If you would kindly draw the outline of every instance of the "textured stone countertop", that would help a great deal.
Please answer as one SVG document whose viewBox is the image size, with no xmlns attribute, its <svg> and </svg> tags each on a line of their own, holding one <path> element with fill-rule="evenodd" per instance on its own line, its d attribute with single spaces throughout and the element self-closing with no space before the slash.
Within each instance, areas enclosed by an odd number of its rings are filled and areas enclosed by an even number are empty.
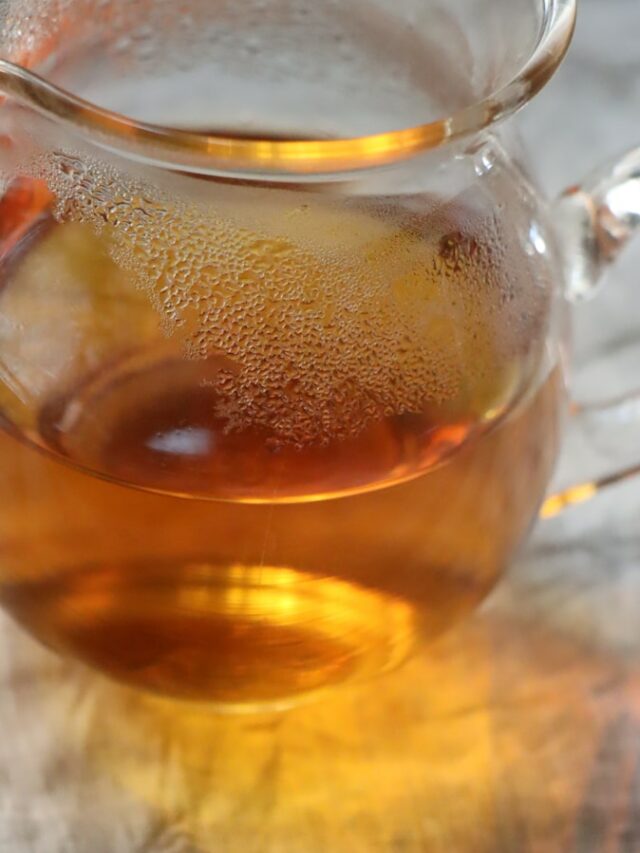
<svg viewBox="0 0 640 853">
<path fill-rule="evenodd" d="M 479 614 L 440 644 L 428 661 L 419 661 L 391 680 L 383 694 L 372 687 L 359 698 L 264 718 L 220 717 L 135 696 L 47 653 L 0 616 L 0 851 L 8 853 L 261 853 L 528 853 L 640 852 L 640 481 L 614 488 L 593 502 L 539 527 L 530 545 Z M 640 142 L 640 7 L 637 0 L 583 0 L 581 19 L 571 55 L 555 80 L 518 119 L 543 182 L 551 194 L 579 179 L 595 163 Z M 616 268 L 597 301 L 576 310 L 576 389 L 584 397 L 640 386 L 640 240 Z M 568 436 L 573 463 L 590 458 L 599 470 L 620 461 L 620 431 L 610 440 L 576 428 Z M 640 452 L 640 423 L 626 429 L 630 460 Z M 438 695 L 423 696 L 420 684 L 440 684 Z M 300 805 L 308 818 L 305 827 L 294 822 Z M 565 464 L 558 478 L 571 476 Z M 313 740 L 313 758 L 304 758 Z"/>
</svg>

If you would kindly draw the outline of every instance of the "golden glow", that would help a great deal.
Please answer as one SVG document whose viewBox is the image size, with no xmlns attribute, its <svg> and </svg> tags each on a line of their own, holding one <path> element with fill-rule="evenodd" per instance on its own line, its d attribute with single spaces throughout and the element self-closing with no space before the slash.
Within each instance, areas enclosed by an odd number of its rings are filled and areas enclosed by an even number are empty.
<svg viewBox="0 0 640 853">
<path fill-rule="evenodd" d="M 196 847 L 209 850 L 213 840 L 223 851 L 253 850 L 252 841 L 267 832 L 301 853 L 324 850 L 340 853 L 378 850 L 378 841 L 401 831 L 407 851 L 424 850 L 419 822 L 436 824 L 444 817 L 437 804 L 443 790 L 469 786 L 477 796 L 463 799 L 468 826 L 459 826 L 463 834 L 483 820 L 483 791 L 491 782 L 494 756 L 487 667 L 468 668 L 463 657 L 450 666 L 436 656 L 434 660 L 423 659 L 389 678 L 326 695 L 323 700 L 282 714 L 240 716 L 211 714 L 201 709 L 131 696 L 119 702 L 114 690 L 109 700 L 110 718 L 102 732 L 89 740 L 88 755 L 97 773 L 111 779 L 145 809 L 149 808 L 163 822 L 176 823 Z M 160 773 L 153 752 L 167 745 L 167 761 Z M 325 847 L 312 840 L 318 831 Z"/>
<path fill-rule="evenodd" d="M 587 502 L 595 496 L 599 490 L 598 484 L 594 482 L 589 482 L 568 489 L 550 497 L 544 503 L 539 516 L 544 519 L 548 519 L 556 516 L 569 507 Z"/>
<path fill-rule="evenodd" d="M 577 824 L 589 779 L 597 769 L 594 755 L 610 714 L 620 707 L 608 692 L 601 703 L 589 688 L 604 683 L 611 665 L 572 641 L 570 633 L 555 632 L 547 626 L 494 617 L 474 618 L 397 672 L 365 684 L 328 694 L 320 701 L 285 712 L 244 716 L 215 714 L 199 707 L 148 698 L 98 681 L 83 672 L 42 679 L 38 725 L 49 731 L 54 725 L 66 759 L 59 766 L 61 789 L 100 780 L 102 814 L 116 814 L 123 799 L 144 828 L 146 820 L 173 839 L 177 847 L 220 853 L 299 853 L 373 853 L 391 849 L 389 840 L 402 839 L 402 853 L 485 853 L 499 849 L 506 819 L 513 850 L 526 850 L 528 842 L 564 839 Z M 101 838 L 99 826 L 88 837 L 96 846 Z M 35 750 L 32 759 L 37 769 L 43 758 Z"/>
<path fill-rule="evenodd" d="M 56 619 L 65 626 L 65 651 L 71 642 L 75 654 L 116 677 L 165 694 L 217 704 L 245 712 L 281 708 L 345 682 L 357 682 L 396 667 L 410 657 L 418 636 L 417 618 L 413 606 L 392 594 L 371 590 L 357 583 L 280 567 L 238 564 L 227 567 L 209 563 L 159 563 L 155 565 L 106 565 L 100 573 L 77 572 L 55 600 Z M 131 640 L 131 627 L 142 626 L 138 639 Z"/>
</svg>

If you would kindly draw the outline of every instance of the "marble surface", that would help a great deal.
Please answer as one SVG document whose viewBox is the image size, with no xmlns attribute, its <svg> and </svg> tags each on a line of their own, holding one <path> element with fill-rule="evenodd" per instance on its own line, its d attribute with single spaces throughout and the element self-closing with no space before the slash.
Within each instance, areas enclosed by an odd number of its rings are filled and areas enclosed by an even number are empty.
<svg viewBox="0 0 640 853">
<path fill-rule="evenodd" d="M 480 613 L 423 659 L 391 679 L 384 692 L 367 690 L 319 707 L 247 722 L 154 702 L 112 686 L 41 649 L 0 616 L 0 852 L 17 853 L 216 853 L 222 851 L 409 853 L 439 851 L 450 853 L 635 853 L 640 844 L 640 480 L 611 490 L 590 504 L 539 526 L 530 544 Z M 640 141 L 640 13 L 636 0 L 585 0 L 572 53 L 558 76 L 518 120 L 550 194 L 579 179 L 594 164 Z M 587 399 L 633 386 L 640 367 L 639 241 L 616 267 L 597 301 L 576 310 L 576 390 Z M 588 457 L 601 469 L 640 455 L 635 422 L 604 435 L 579 425 L 571 429 L 561 479 L 576 476 L 572 468 Z M 303 833 L 293 817 L 300 804 L 312 818 Z M 305 761 L 305 736 L 324 746 Z M 287 779 L 287 761 L 297 760 L 296 784 Z M 439 685 L 428 698 L 418 685 Z M 275 773 L 282 782 L 278 794 L 271 783 Z M 620 451 L 623 432 L 629 449 Z M 349 790 L 349 809 L 341 793 Z"/>
<path fill-rule="evenodd" d="M 500 594 L 518 597 L 519 605 L 535 614 L 542 608 L 546 617 L 589 640 L 590 644 L 633 660 L 640 652 L 640 537 L 638 533 L 640 481 L 632 481 L 603 494 L 591 504 L 569 511 L 566 515 L 538 527 L 534 537 Z M 569 57 L 547 89 L 517 119 L 531 151 L 535 152 L 538 172 L 551 197 L 581 179 L 591 168 L 640 143 L 640 8 L 634 0 L 583 0 L 576 35 Z M 640 263 L 640 241 L 631 244 L 605 276 L 602 289 L 594 301 L 574 308 L 574 396 L 590 403 L 637 390 L 640 386 L 640 291 L 637 286 Z M 609 431 L 588 419 L 570 426 L 557 481 L 580 477 L 580 463 L 600 472 L 640 460 L 637 414 L 632 411 L 620 418 L 612 418 Z M 555 595 L 559 595 L 557 609 L 548 606 Z"/>
</svg>

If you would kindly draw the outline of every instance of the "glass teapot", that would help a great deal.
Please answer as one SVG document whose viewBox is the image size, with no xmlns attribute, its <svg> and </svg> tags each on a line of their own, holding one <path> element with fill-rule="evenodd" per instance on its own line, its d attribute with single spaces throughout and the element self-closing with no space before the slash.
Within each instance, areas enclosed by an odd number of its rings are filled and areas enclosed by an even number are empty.
<svg viewBox="0 0 640 853">
<path fill-rule="evenodd" d="M 568 300 L 586 295 L 637 224 L 636 152 L 550 207 L 535 189 L 514 131 L 502 121 L 529 100 L 556 70 L 569 44 L 576 16 L 574 0 L 407 0 L 206 2 L 202 0 L 23 0 L 1 4 L 0 121 L 0 601 L 43 642 L 135 687 L 233 709 L 275 707 L 395 668 L 474 608 L 495 584 L 539 512 L 556 460 L 566 401 L 564 351 Z M 546 500 L 544 515 L 592 495 L 601 484 L 591 482 Z"/>
</svg>

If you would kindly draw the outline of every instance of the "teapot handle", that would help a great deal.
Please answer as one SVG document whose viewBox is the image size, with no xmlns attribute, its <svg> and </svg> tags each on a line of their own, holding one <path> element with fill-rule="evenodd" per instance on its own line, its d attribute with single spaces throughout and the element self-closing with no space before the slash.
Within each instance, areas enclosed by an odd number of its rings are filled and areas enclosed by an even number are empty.
<svg viewBox="0 0 640 853">
<path fill-rule="evenodd" d="M 580 185 L 569 188 L 555 203 L 553 211 L 561 243 L 568 300 L 575 303 L 590 299 L 598 292 L 603 273 L 616 258 L 632 236 L 640 229 L 640 148 L 635 148 L 623 156 L 594 172 Z M 640 430 L 640 382 L 638 388 L 622 396 L 594 403 L 573 403 L 570 411 L 573 420 L 593 433 L 622 438 L 619 429 L 637 424 Z M 541 510 L 541 518 L 551 518 L 569 507 L 589 500 L 605 488 L 640 475 L 640 461 L 610 473 L 570 486 L 547 498 Z"/>
</svg>

